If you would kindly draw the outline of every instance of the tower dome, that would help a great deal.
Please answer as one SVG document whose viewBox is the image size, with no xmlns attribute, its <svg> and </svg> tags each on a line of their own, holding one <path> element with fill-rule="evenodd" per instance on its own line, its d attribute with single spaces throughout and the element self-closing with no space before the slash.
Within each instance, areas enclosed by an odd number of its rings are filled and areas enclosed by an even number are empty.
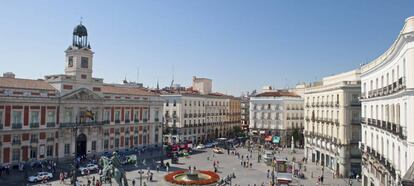
<svg viewBox="0 0 414 186">
<path fill-rule="evenodd" d="M 82 26 L 82 22 L 80 22 L 80 24 L 75 27 L 73 31 L 73 41 L 72 46 L 74 46 L 80 48 L 89 48 L 90 50 L 90 45 L 88 42 L 88 36 L 86 27 L 83 24 Z"/>
<path fill-rule="evenodd" d="M 73 33 L 73 35 L 82 36 L 87 36 L 88 34 L 87 35 L 87 30 L 85 26 L 81 23 L 75 27 Z"/>
</svg>

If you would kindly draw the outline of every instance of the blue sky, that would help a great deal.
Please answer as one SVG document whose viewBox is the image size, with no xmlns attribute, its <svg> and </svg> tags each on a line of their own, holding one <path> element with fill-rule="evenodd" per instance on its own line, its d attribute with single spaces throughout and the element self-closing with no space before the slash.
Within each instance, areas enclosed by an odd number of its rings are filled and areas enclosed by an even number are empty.
<svg viewBox="0 0 414 186">
<path fill-rule="evenodd" d="M 158 79 L 162 88 L 170 83 L 173 69 L 175 73 L 175 82 L 187 86 L 191 84 L 192 75 L 213 79 L 214 91 L 237 95 L 244 91 L 259 89 L 264 85 L 272 85 L 279 88 L 291 87 L 300 82 L 310 82 L 329 75 L 353 69 L 377 57 L 390 46 L 403 26 L 405 18 L 414 15 L 413 7 L 414 1 L 359 1 L 355 0 L 341 1 L 324 0 L 306 1 L 273 1 L 269 0 L 255 1 L 234 0 L 161 1 L 157 0 L 139 1 L 75 1 L 19 1 L 0 1 L 0 72 L 13 71 L 18 77 L 36 79 L 51 74 L 62 74 L 64 67 L 64 51 L 71 42 L 73 28 L 79 23 L 80 17 L 84 17 L 83 22 L 88 29 L 89 39 L 94 53 L 94 76 L 104 78 L 106 82 L 120 82 L 125 76 L 130 80 L 136 80 L 138 67 L 140 71 L 139 80 L 146 86 L 155 87 Z"/>
</svg>

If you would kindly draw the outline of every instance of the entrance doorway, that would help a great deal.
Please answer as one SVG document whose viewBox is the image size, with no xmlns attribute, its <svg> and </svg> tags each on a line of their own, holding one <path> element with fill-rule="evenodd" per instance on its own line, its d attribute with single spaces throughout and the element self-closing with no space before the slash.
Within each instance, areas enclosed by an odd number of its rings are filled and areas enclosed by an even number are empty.
<svg viewBox="0 0 414 186">
<path fill-rule="evenodd" d="M 79 156 L 86 155 L 87 145 L 86 146 L 87 142 L 87 138 L 86 135 L 82 133 L 82 134 L 79 135 L 76 139 L 76 150 L 77 154 L 75 155 Z"/>
</svg>

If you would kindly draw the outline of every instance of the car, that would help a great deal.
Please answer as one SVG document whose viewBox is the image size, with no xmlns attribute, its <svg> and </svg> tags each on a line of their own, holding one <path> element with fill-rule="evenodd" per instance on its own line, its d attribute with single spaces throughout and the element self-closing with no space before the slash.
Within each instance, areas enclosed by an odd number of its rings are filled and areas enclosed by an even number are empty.
<svg viewBox="0 0 414 186">
<path fill-rule="evenodd" d="M 49 179 L 53 178 L 53 174 L 48 172 L 38 172 L 38 173 L 32 176 L 28 177 L 28 181 L 33 183 L 37 183 L 36 182 L 44 180 L 44 179 L 49 180 Z"/>
<path fill-rule="evenodd" d="M 197 145 L 196 149 L 202 149 L 206 148 L 205 145 L 201 144 L 200 144 L 198 145 Z"/>
<path fill-rule="evenodd" d="M 88 164 L 85 166 L 83 166 L 79 168 L 80 171 L 82 175 L 86 173 L 84 172 L 88 170 L 91 171 L 97 171 L 99 169 L 98 166 L 99 165 L 92 164 Z"/>
<path fill-rule="evenodd" d="M 219 148 L 215 147 L 213 150 L 214 153 L 218 154 L 222 154 L 224 152 Z"/>
<path fill-rule="evenodd" d="M 207 143 L 205 146 L 205 148 L 210 148 L 214 146 L 212 143 Z"/>
</svg>

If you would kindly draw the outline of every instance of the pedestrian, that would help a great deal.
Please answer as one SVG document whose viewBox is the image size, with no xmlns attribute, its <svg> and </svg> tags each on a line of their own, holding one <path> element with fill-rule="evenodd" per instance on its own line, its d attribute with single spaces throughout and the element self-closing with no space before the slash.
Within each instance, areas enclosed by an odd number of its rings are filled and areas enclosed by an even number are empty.
<svg viewBox="0 0 414 186">
<path fill-rule="evenodd" d="M 324 176 L 323 178 L 323 174 L 320 178 L 321 184 L 323 184 Z"/>
<path fill-rule="evenodd" d="M 93 184 L 92 182 L 93 186 L 95 183 L 95 176 L 93 176 L 92 180 Z"/>
<path fill-rule="evenodd" d="M 267 173 L 267 178 L 269 178 L 270 170 L 268 168 Z"/>
<path fill-rule="evenodd" d="M 158 164 L 156 168 L 157 174 L 159 172 L 160 166 Z"/>
<path fill-rule="evenodd" d="M 132 186 L 135 186 L 135 179 L 133 179 L 132 182 Z"/>
<path fill-rule="evenodd" d="M 169 166 L 166 166 L 166 171 L 168 174 L 169 170 Z"/>
<path fill-rule="evenodd" d="M 193 169 L 194 172 L 196 170 L 196 166 L 194 166 Z"/>
<path fill-rule="evenodd" d="M 252 168 L 252 163 L 250 163 L 250 168 Z"/>
</svg>

